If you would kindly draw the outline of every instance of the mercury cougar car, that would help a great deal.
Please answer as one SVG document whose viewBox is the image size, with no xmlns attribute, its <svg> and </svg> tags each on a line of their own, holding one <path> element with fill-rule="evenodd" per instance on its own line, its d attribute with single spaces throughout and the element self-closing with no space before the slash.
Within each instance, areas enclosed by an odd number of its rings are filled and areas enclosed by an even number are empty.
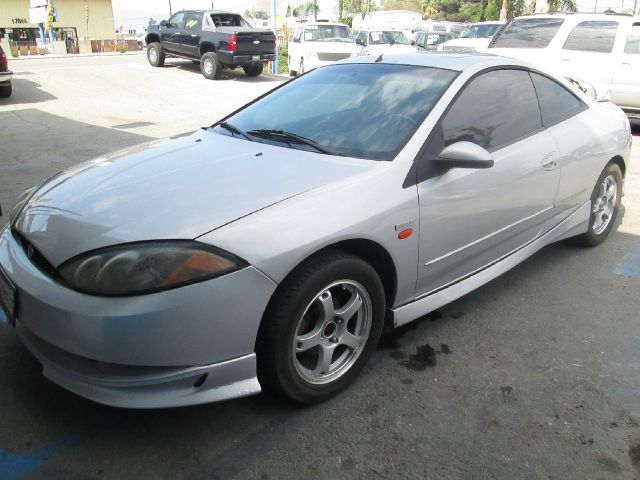
<svg viewBox="0 0 640 480">
<path fill-rule="evenodd" d="M 22 194 L 0 234 L 0 300 L 8 323 L 43 366 L 44 376 L 77 394 L 110 405 L 139 408 L 167 407 L 210 402 L 258 393 L 264 388 L 300 403 L 319 402 L 345 389 L 360 372 L 378 343 L 385 321 L 396 327 L 410 322 L 490 281 L 552 242 L 571 237 L 587 247 L 600 244 L 615 229 L 632 138 L 626 115 L 611 102 L 593 100 L 565 81 L 518 60 L 471 54 L 409 54 L 360 57 L 317 69 L 287 83 L 214 124 L 189 135 L 140 145 L 72 167 Z"/>
</svg>

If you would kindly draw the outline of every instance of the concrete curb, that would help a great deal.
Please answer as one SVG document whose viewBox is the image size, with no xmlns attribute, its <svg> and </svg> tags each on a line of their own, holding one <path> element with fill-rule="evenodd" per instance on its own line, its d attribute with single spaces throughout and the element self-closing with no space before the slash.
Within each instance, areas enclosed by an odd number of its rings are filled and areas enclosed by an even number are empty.
<svg viewBox="0 0 640 480">
<path fill-rule="evenodd" d="M 145 55 L 147 50 L 140 50 L 140 51 L 120 53 L 118 52 L 106 52 L 86 54 L 74 54 L 56 55 L 54 54 L 38 55 L 19 57 L 8 56 L 9 62 L 20 61 L 25 61 L 41 59 L 62 59 L 94 57 L 123 56 Z"/>
</svg>

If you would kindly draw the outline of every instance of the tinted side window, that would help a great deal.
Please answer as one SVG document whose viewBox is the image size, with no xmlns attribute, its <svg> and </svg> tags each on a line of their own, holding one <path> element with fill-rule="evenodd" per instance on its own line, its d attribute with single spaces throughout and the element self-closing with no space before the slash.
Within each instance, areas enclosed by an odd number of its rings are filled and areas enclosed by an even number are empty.
<svg viewBox="0 0 640 480">
<path fill-rule="evenodd" d="M 573 29 L 565 42 L 563 48 L 569 50 L 594 51 L 592 52 L 611 53 L 618 28 L 618 22 L 612 21 L 586 21 L 580 23 Z"/>
<path fill-rule="evenodd" d="M 196 30 L 200 29 L 202 17 L 202 14 L 188 14 L 186 17 L 185 24 L 185 28 L 188 29 L 192 30 Z"/>
<path fill-rule="evenodd" d="M 445 146 L 460 141 L 471 141 L 491 151 L 498 149 L 533 133 L 542 127 L 539 105 L 529 73 L 522 70 L 496 70 L 479 76 L 470 83 L 455 101 L 442 123 Z"/>
<path fill-rule="evenodd" d="M 560 28 L 565 19 L 545 18 L 534 18 L 532 19 L 515 20 L 506 27 L 503 32 L 492 41 L 492 46 L 498 48 L 546 48 Z"/>
<path fill-rule="evenodd" d="M 541 113 L 544 126 L 550 126 L 577 114 L 584 110 L 586 107 L 583 102 L 563 86 L 555 81 L 544 76 L 532 72 L 531 75 L 540 104 Z"/>
<path fill-rule="evenodd" d="M 169 22 L 172 28 L 183 28 L 184 26 L 184 18 L 185 14 L 183 11 L 172 16 Z"/>
<path fill-rule="evenodd" d="M 625 46 L 624 53 L 629 54 L 636 54 L 636 55 L 640 54 L 640 24 L 634 24 L 627 38 Z"/>
</svg>

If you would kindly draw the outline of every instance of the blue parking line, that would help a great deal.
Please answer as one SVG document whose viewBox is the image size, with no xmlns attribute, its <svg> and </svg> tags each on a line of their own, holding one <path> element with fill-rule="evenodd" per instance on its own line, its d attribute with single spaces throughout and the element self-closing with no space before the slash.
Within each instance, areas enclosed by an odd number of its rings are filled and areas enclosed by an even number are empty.
<svg viewBox="0 0 640 480">
<path fill-rule="evenodd" d="M 16 480 L 28 473 L 37 470 L 47 459 L 72 447 L 79 442 L 82 436 L 77 433 L 67 435 L 46 444 L 32 451 L 24 453 L 16 453 L 0 448 L 0 478 L 8 480 Z"/>
<path fill-rule="evenodd" d="M 635 248 L 626 254 L 622 262 L 617 265 L 614 269 L 614 273 L 620 275 L 624 276 L 640 278 L 640 243 L 638 243 Z"/>
</svg>

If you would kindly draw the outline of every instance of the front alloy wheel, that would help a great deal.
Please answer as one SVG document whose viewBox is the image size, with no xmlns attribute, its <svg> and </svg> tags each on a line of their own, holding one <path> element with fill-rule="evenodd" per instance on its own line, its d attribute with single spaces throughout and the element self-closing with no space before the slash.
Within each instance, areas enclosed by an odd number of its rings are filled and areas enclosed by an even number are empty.
<svg viewBox="0 0 640 480">
<path fill-rule="evenodd" d="M 351 368 L 361 354 L 370 334 L 372 319 L 372 305 L 370 297 L 365 288 L 357 282 L 349 280 L 342 280 L 329 285 L 318 293 L 308 306 L 298 322 L 292 348 L 293 362 L 298 374 L 306 381 L 313 384 L 326 384 L 336 379 Z"/>
<path fill-rule="evenodd" d="M 359 257 L 340 251 L 328 250 L 315 255 L 298 266 L 280 285 L 266 312 L 261 324 L 256 345 L 259 381 L 263 387 L 301 403 L 316 403 L 337 394 L 352 382 L 375 349 L 382 331 L 385 307 L 385 293 L 381 281 L 374 268 Z"/>
</svg>

